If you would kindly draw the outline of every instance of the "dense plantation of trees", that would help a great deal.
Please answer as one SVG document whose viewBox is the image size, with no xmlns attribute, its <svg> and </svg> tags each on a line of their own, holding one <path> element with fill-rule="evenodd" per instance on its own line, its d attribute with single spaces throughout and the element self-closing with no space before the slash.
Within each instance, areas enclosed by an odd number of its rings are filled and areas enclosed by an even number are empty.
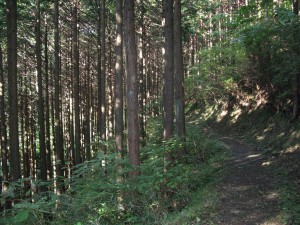
<svg viewBox="0 0 300 225">
<path fill-rule="evenodd" d="M 159 168 L 154 162 L 161 166 L 159 184 L 153 183 L 153 196 L 171 202 L 166 208 L 172 211 L 184 206 L 185 200 L 177 201 L 170 200 L 178 192 L 185 189 L 179 181 L 175 184 L 168 183 L 181 176 L 172 171 L 172 166 L 177 169 L 176 162 L 191 164 L 195 161 L 205 162 L 205 156 L 201 152 L 199 161 L 193 149 L 193 141 L 189 138 L 186 117 L 192 110 L 215 104 L 228 111 L 238 108 L 245 111 L 256 110 L 265 106 L 273 112 L 287 113 L 293 121 L 298 121 L 300 112 L 300 42 L 299 1 L 258 0 L 195 0 L 123 0 L 110 1 L 100 0 L 21 0 L 8 0 L 0 3 L 0 128 L 2 185 L 1 212 L 4 218 L 30 222 L 34 215 L 36 220 L 62 221 L 67 224 L 65 216 L 60 215 L 52 219 L 55 210 L 67 208 L 64 198 L 90 191 L 85 185 L 91 182 L 90 186 L 94 193 L 106 193 L 99 203 L 103 210 L 99 213 L 112 224 L 113 204 L 105 203 L 109 196 L 117 197 L 122 209 L 119 218 L 127 219 L 124 210 L 131 215 L 140 215 L 142 210 L 137 208 L 141 194 L 139 185 L 147 180 L 144 176 L 155 168 Z M 47 208 L 31 215 L 34 203 Z M 91 207 L 84 213 L 95 213 Z M 155 152 L 155 148 L 166 154 Z M 19 210 L 13 208 L 20 203 Z M 102 180 L 98 185 L 95 180 Z"/>
</svg>

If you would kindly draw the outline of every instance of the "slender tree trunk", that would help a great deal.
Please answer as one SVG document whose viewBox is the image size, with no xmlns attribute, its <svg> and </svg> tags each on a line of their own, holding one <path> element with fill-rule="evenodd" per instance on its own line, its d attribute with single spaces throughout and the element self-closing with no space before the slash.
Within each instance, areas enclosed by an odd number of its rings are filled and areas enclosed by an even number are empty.
<svg viewBox="0 0 300 225">
<path fill-rule="evenodd" d="M 2 192 L 3 192 L 7 191 L 8 187 L 8 178 L 9 174 L 8 159 L 7 137 L 7 127 L 6 123 L 5 106 L 5 102 L 4 97 L 5 93 L 4 84 L 3 61 L 3 53 L 1 43 L 0 46 L 0 122 L 0 136 L 1 152 L 2 172 Z M 6 202 L 5 206 L 6 208 L 8 207 L 9 209 L 9 202 Z"/>
<path fill-rule="evenodd" d="M 21 140 L 22 138 L 22 149 L 21 147 L 22 155 L 22 166 L 23 177 L 26 178 L 30 177 L 30 175 L 33 175 L 32 178 L 35 179 L 35 168 L 36 164 L 35 163 L 30 164 L 30 161 L 33 162 L 31 151 L 33 151 L 33 144 L 30 140 L 34 133 L 34 129 L 32 127 L 32 121 L 34 116 L 32 108 L 32 100 L 29 94 L 32 90 L 31 85 L 31 78 L 28 79 L 27 76 L 22 76 L 20 86 L 23 90 L 21 97 L 21 105 L 20 110 L 22 114 L 21 123 L 22 135 Z M 30 189 L 30 182 L 27 180 L 23 182 L 23 197 Z M 25 61 L 24 70 L 24 74 L 28 74 L 27 70 L 28 66 Z M 27 46 L 25 43 L 25 50 Z"/>
<path fill-rule="evenodd" d="M 125 30 L 125 43 L 126 55 L 127 83 L 127 124 L 128 136 L 127 141 L 129 157 L 130 163 L 135 167 L 140 165 L 139 150 L 139 133 L 138 110 L 138 94 L 137 71 L 137 54 L 135 38 L 135 26 L 134 24 L 135 20 L 134 5 L 134 0 L 125 0 L 125 14 L 124 18 Z M 140 174 L 139 170 L 136 168 L 130 172 L 130 176 L 134 177 Z"/>
<path fill-rule="evenodd" d="M 21 178 L 20 161 L 19 144 L 18 121 L 18 103 L 17 80 L 17 0 L 6 0 L 7 10 L 7 32 L 8 54 L 8 80 L 9 114 L 9 138 L 10 160 L 10 171 L 11 181 L 16 181 Z"/>
<path fill-rule="evenodd" d="M 116 0 L 116 45 L 115 50 L 116 54 L 115 75 L 115 130 L 116 150 L 121 156 L 123 153 L 123 133 L 124 129 L 123 122 L 124 124 L 123 117 L 123 29 L 123 12 L 122 14 L 123 8 L 123 1 L 121 0 Z"/>
<path fill-rule="evenodd" d="M 173 135 L 173 121 L 174 117 L 173 113 L 174 91 L 174 76 L 173 72 L 174 68 L 174 41 L 173 18 L 173 0 L 163 0 L 163 6 L 165 23 L 164 25 L 165 47 L 165 62 L 164 85 L 164 93 L 163 97 L 164 109 L 164 139 L 167 140 Z"/>
<path fill-rule="evenodd" d="M 45 101 L 45 115 L 46 143 L 46 159 L 47 175 L 47 179 L 48 179 L 52 178 L 51 153 L 51 143 L 50 128 L 51 130 L 50 123 L 50 106 L 49 102 L 50 98 L 49 93 L 49 68 L 48 49 L 48 31 L 47 18 L 46 16 L 45 23 L 45 30 L 44 43 L 44 47 L 45 63 L 44 61 L 45 67 L 45 88 L 46 92 Z"/>
<path fill-rule="evenodd" d="M 183 59 L 182 47 L 181 32 L 181 0 L 175 0 L 174 15 L 174 36 L 178 38 L 174 38 L 174 65 L 175 83 L 175 87 L 176 117 L 176 128 L 177 134 L 180 138 L 185 136 L 185 127 L 184 104 L 184 82 Z"/>
<path fill-rule="evenodd" d="M 145 53 L 145 45 L 144 41 L 145 35 L 145 30 L 144 17 L 145 11 L 144 7 L 144 2 L 143 0 L 139 0 L 138 3 L 141 7 L 141 11 L 139 27 L 140 34 L 138 50 L 139 51 L 138 64 L 139 84 L 139 106 L 140 112 L 139 110 L 140 133 L 142 141 L 141 142 L 141 143 L 143 147 L 146 143 L 145 144 L 146 133 L 144 117 L 145 117 L 144 103 L 145 97 L 144 92 L 146 91 L 145 70 L 144 72 L 145 66 L 145 61 L 144 57 Z"/>
<path fill-rule="evenodd" d="M 81 143 L 80 122 L 80 110 L 79 106 L 80 100 L 80 96 L 79 91 L 80 87 L 79 68 L 79 61 L 78 32 L 78 0 L 73 0 L 73 58 L 74 80 L 74 91 L 75 115 L 75 163 L 78 164 L 81 162 Z"/>
<path fill-rule="evenodd" d="M 101 104 L 102 106 L 101 99 L 101 59 L 102 61 L 101 54 L 101 9 L 99 0 L 96 0 L 97 6 L 98 17 L 97 22 L 97 82 L 98 80 L 97 88 L 98 86 L 97 95 L 97 101 L 98 99 L 97 106 L 97 132 L 101 138 L 100 132 L 101 134 Z"/>
<path fill-rule="evenodd" d="M 108 105 L 107 115 L 108 121 L 108 136 L 110 140 L 113 137 L 114 133 L 114 103 L 113 105 L 114 99 L 114 80 L 112 68 L 113 68 L 112 62 L 113 58 L 112 53 L 113 50 L 111 49 L 113 48 L 112 39 L 110 35 L 109 38 L 109 49 L 108 66 L 107 70 L 109 75 L 108 78 L 107 84 L 109 93 L 109 97 L 107 105 Z"/>
<path fill-rule="evenodd" d="M 36 56 L 37 64 L 36 71 L 37 69 L 38 89 L 38 114 L 39 134 L 40 156 L 40 165 L 41 179 L 43 180 L 47 180 L 46 154 L 45 137 L 45 126 L 44 105 L 43 86 L 42 65 L 41 44 L 41 38 L 40 19 L 41 21 L 40 14 L 40 0 L 36 0 L 36 19 L 35 27 L 36 49 Z"/>
<path fill-rule="evenodd" d="M 100 95 L 101 101 L 101 109 L 100 134 L 102 141 L 106 141 L 106 74 L 105 76 L 106 70 L 106 46 L 105 42 L 106 34 L 105 36 L 106 18 L 106 7 L 105 0 L 102 0 L 101 9 L 101 55 L 102 59 L 101 64 L 101 97 Z M 103 146 L 104 153 L 106 152 L 106 148 L 107 147 Z"/>
<path fill-rule="evenodd" d="M 300 105 L 300 71 L 298 71 L 298 73 L 296 75 L 295 89 L 294 94 L 294 98 L 293 115 L 293 120 L 295 120 L 299 117 L 300 109 L 299 111 Z M 298 0 L 294 0 L 293 3 L 293 12 L 297 15 L 299 15 L 299 2 Z M 295 49 L 296 54 L 299 55 L 300 53 L 299 49 Z"/>
<path fill-rule="evenodd" d="M 63 180 L 64 176 L 64 169 L 63 171 L 64 163 L 64 155 L 63 136 L 61 116 L 60 97 L 60 62 L 59 31 L 59 0 L 55 0 L 55 8 L 54 6 L 55 12 L 54 19 L 55 31 L 54 55 L 55 59 L 54 80 L 55 91 L 54 102 L 54 106 L 55 110 L 54 115 L 55 119 L 54 123 L 55 129 L 55 147 L 56 169 L 57 189 L 57 194 L 61 194 L 64 190 L 64 184 Z"/>
<path fill-rule="evenodd" d="M 87 68 L 86 66 L 87 72 L 86 70 L 87 75 L 86 84 L 86 106 L 87 104 L 86 110 L 86 114 L 85 121 L 86 119 L 85 134 L 85 142 L 86 156 L 86 160 L 90 160 L 91 158 L 91 154 L 90 141 L 91 139 L 90 128 L 91 108 L 91 93 L 92 91 L 90 83 L 91 83 L 90 78 L 91 75 L 90 70 L 90 49 L 90 45 L 88 45 Z"/>
</svg>

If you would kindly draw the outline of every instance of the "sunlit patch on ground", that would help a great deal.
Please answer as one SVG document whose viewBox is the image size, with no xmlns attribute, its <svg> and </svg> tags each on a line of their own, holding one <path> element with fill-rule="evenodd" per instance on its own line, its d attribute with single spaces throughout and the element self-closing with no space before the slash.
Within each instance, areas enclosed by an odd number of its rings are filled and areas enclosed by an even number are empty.
<svg viewBox="0 0 300 225">
<path fill-rule="evenodd" d="M 278 199 L 279 195 L 279 193 L 275 191 L 268 193 L 265 197 L 266 199 L 271 200 Z"/>
<path fill-rule="evenodd" d="M 260 154 L 252 154 L 250 155 L 249 155 L 245 158 L 256 158 L 260 156 Z"/>
<path fill-rule="evenodd" d="M 272 162 L 268 161 L 264 162 L 263 161 L 262 166 L 270 166 Z"/>
</svg>

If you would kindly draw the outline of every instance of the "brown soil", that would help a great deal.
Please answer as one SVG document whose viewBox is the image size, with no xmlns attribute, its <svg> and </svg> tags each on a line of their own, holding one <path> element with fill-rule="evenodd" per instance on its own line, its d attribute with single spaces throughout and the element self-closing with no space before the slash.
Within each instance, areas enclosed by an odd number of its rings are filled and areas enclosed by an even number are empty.
<svg viewBox="0 0 300 225">
<path fill-rule="evenodd" d="M 269 162 L 265 159 L 256 151 L 252 148 L 235 140 L 224 136 L 219 139 L 231 149 L 231 156 L 227 162 L 228 172 L 222 183 L 221 183 L 219 192 L 221 196 L 220 203 L 217 210 L 217 214 L 212 223 L 216 225 L 282 225 L 279 216 L 279 209 L 277 184 L 278 180 L 271 172 L 269 166 Z"/>
</svg>

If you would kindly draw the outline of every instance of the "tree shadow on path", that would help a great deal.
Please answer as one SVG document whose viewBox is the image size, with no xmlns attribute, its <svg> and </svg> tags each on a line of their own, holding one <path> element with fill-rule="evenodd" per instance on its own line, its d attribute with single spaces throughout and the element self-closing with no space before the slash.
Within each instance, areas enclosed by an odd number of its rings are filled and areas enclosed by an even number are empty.
<svg viewBox="0 0 300 225">
<path fill-rule="evenodd" d="M 217 214 L 214 219 L 212 224 L 229 225 L 281 225 L 279 214 L 278 192 L 276 182 L 278 182 L 268 167 L 268 162 L 256 151 L 252 148 L 239 142 L 227 137 L 222 137 L 219 139 L 231 149 L 231 156 L 227 163 L 228 172 L 222 183 L 221 183 L 219 192 L 221 196 L 220 203 L 217 210 Z"/>
</svg>

